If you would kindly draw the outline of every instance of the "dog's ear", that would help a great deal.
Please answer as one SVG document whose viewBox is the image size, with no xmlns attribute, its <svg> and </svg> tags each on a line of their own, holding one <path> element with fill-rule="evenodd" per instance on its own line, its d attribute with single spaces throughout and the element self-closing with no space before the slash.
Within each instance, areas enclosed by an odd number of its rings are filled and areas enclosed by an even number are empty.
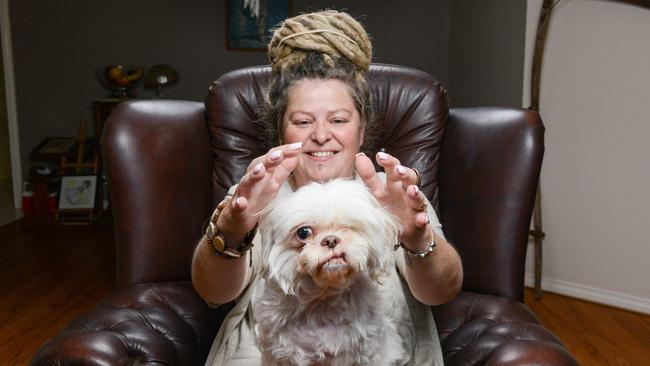
<svg viewBox="0 0 650 366">
<path fill-rule="evenodd" d="M 394 266 L 394 245 L 399 236 L 399 232 L 401 228 L 396 218 L 391 215 L 383 209 L 379 209 L 377 213 L 380 225 L 379 229 L 372 235 L 371 241 L 373 241 L 373 245 L 371 245 L 369 261 L 370 267 L 369 273 L 371 278 L 377 282 L 381 283 L 383 277 L 387 275 L 391 267 Z"/>
</svg>

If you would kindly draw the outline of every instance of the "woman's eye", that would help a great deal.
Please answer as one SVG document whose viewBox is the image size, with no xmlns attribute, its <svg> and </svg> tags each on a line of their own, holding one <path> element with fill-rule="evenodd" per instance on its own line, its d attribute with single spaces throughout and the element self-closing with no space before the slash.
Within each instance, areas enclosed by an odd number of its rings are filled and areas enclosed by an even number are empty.
<svg viewBox="0 0 650 366">
<path fill-rule="evenodd" d="M 295 121 L 293 124 L 300 127 L 303 126 L 308 126 L 310 123 L 310 121 L 304 120 L 300 121 Z"/>
<path fill-rule="evenodd" d="M 312 232 L 311 228 L 306 226 L 302 226 L 304 227 L 301 227 L 297 230 L 296 235 L 299 240 L 303 241 L 307 239 L 311 236 Z"/>
<path fill-rule="evenodd" d="M 347 122 L 345 119 L 334 119 L 332 122 L 335 124 L 341 124 Z"/>
</svg>

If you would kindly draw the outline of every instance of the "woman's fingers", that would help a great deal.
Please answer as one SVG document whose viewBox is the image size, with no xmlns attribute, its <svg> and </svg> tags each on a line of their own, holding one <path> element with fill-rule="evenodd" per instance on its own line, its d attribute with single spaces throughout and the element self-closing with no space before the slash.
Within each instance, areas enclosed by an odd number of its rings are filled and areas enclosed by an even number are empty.
<svg viewBox="0 0 650 366">
<path fill-rule="evenodd" d="M 277 166 L 281 164 L 284 159 L 295 157 L 300 153 L 302 146 L 302 141 L 297 143 L 289 144 L 280 146 L 271 150 L 265 155 L 264 164 L 267 170 L 271 171 Z"/>
<path fill-rule="evenodd" d="M 400 220 L 404 228 L 400 240 L 405 240 L 409 242 L 420 242 L 423 235 L 429 235 L 425 229 L 429 221 L 427 211 L 428 201 L 417 185 L 417 173 L 412 169 L 402 166 L 398 159 L 386 153 L 379 152 L 376 157 L 378 164 L 383 167 L 386 173 L 386 181 L 384 190 L 389 198 L 391 210 Z M 357 170 L 361 173 L 359 166 L 359 158 L 357 158 Z M 372 185 L 366 183 L 369 187 Z M 380 185 L 384 183 L 379 182 Z"/>
<path fill-rule="evenodd" d="M 277 193 L 279 189 L 297 165 L 302 143 L 295 143 L 278 147 L 271 150 L 266 154 L 255 159 L 249 166 L 246 173 L 240 181 L 229 205 L 223 210 L 218 226 L 225 232 L 238 235 L 250 231 L 257 221 L 256 214 L 263 209 L 266 205 Z"/>
<path fill-rule="evenodd" d="M 246 197 L 236 195 L 223 210 L 219 216 L 219 220 L 216 224 L 220 231 L 231 236 L 244 235 L 254 227 L 256 220 L 252 220 L 250 216 L 246 212 L 250 202 Z"/>
<path fill-rule="evenodd" d="M 270 159 L 271 154 L 277 155 L 278 150 L 283 158 L 296 156 L 300 153 L 302 146 L 302 142 L 297 143 L 287 144 L 278 146 L 273 148 L 263 155 L 256 158 L 251 162 L 247 168 L 247 172 L 252 170 L 256 165 L 260 163 L 264 163 L 268 161 L 273 161 L 269 166 L 277 165 L 279 162 L 275 159 Z"/>
<path fill-rule="evenodd" d="M 409 185 L 406 190 L 406 194 L 408 198 L 407 201 L 408 206 L 413 210 L 417 212 L 426 212 L 428 204 L 428 201 L 423 193 L 419 189 L 416 185 Z"/>
<path fill-rule="evenodd" d="M 372 162 L 366 155 L 362 153 L 358 153 L 355 158 L 355 167 L 359 175 L 362 179 L 365 184 L 376 197 L 378 193 L 385 191 L 383 188 L 383 183 L 377 174 L 375 170 L 374 166 Z"/>
<path fill-rule="evenodd" d="M 251 193 L 255 187 L 256 183 L 263 179 L 266 175 L 266 169 L 263 163 L 257 163 L 249 172 L 244 175 L 237 186 L 237 190 L 235 194 L 236 197 L 245 197 L 250 198 Z"/>
<path fill-rule="evenodd" d="M 253 160 L 247 170 L 247 174 L 240 180 L 237 191 L 238 195 L 246 197 L 250 199 L 252 194 L 256 191 L 262 192 L 262 189 L 258 189 L 258 182 L 264 184 L 268 183 L 268 180 L 272 179 L 281 185 L 293 171 L 297 164 L 297 160 L 302 147 L 302 142 L 284 145 L 271 149 L 268 153 Z"/>
<path fill-rule="evenodd" d="M 273 150 L 267 154 L 266 155 L 263 164 L 267 171 L 273 171 L 274 168 L 282 162 L 284 155 L 282 149 L 277 149 L 279 150 Z"/>
<path fill-rule="evenodd" d="M 420 228 L 424 228 L 429 222 L 428 216 L 426 212 L 421 212 L 417 214 L 415 220 L 416 227 Z"/>
<path fill-rule="evenodd" d="M 295 169 L 297 167 L 300 156 L 296 155 L 291 156 L 285 156 L 281 163 L 276 166 L 273 172 L 272 178 L 278 190 L 281 186 L 288 178 Z"/>
<path fill-rule="evenodd" d="M 393 180 L 397 179 L 393 173 L 395 166 L 400 165 L 400 161 L 396 158 L 384 152 L 378 152 L 376 155 L 376 160 L 379 165 L 383 167 L 389 179 Z"/>
<path fill-rule="evenodd" d="M 413 169 L 400 165 L 396 165 L 394 168 L 394 173 L 397 177 L 402 183 L 403 187 L 407 187 L 411 185 L 416 185 L 418 182 L 418 175 Z"/>
</svg>

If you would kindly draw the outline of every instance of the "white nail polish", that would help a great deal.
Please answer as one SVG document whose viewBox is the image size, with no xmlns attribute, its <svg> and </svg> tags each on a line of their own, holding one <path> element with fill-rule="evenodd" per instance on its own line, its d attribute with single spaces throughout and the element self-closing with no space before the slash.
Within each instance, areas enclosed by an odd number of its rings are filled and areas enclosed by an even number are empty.
<svg viewBox="0 0 650 366">
<path fill-rule="evenodd" d="M 281 156 L 282 152 L 280 150 L 276 150 L 272 152 L 271 153 L 269 156 L 270 160 L 276 160 Z"/>
<path fill-rule="evenodd" d="M 417 185 L 414 185 L 414 190 L 417 195 L 419 193 L 419 189 Z"/>
<path fill-rule="evenodd" d="M 380 152 L 377 154 L 379 159 L 384 160 L 388 159 L 388 155 L 382 152 Z"/>
<path fill-rule="evenodd" d="M 303 143 L 301 142 L 296 142 L 298 143 L 293 143 L 288 146 L 289 148 L 289 150 L 296 151 L 294 150 L 298 150 L 302 147 Z"/>
<path fill-rule="evenodd" d="M 399 174 L 403 176 L 406 175 L 407 170 L 406 169 L 406 168 L 400 165 L 398 165 L 397 168 Z"/>
<path fill-rule="evenodd" d="M 260 163 L 256 165 L 253 169 L 253 174 L 255 175 L 259 173 L 262 169 L 263 165 L 264 164 Z"/>
<path fill-rule="evenodd" d="M 242 197 L 238 197 L 236 200 L 236 202 L 238 205 L 242 205 L 242 201 L 243 199 Z"/>
</svg>

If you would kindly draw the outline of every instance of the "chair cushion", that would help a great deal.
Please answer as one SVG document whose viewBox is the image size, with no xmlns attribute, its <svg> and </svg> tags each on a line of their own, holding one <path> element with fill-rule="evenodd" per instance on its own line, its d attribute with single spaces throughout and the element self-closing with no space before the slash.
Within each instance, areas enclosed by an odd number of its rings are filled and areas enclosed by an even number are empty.
<svg viewBox="0 0 650 366">
<path fill-rule="evenodd" d="M 396 156 L 406 166 L 417 168 L 421 173 L 423 191 L 437 208 L 438 198 L 437 174 L 440 148 L 446 125 L 449 110 L 446 91 L 434 78 L 423 72 L 408 67 L 374 64 L 367 75 L 380 133 L 378 143 L 372 154 L 381 149 Z M 215 156 L 213 176 L 213 198 L 215 203 L 221 200 L 229 187 L 236 183 L 245 173 L 248 165 L 252 159 L 265 153 L 262 127 L 257 123 L 259 106 L 263 98 L 263 93 L 270 79 L 270 67 L 260 66 L 232 71 L 224 75 L 211 84 L 209 93 L 206 99 L 206 113 L 212 140 L 212 148 Z"/>
</svg>

